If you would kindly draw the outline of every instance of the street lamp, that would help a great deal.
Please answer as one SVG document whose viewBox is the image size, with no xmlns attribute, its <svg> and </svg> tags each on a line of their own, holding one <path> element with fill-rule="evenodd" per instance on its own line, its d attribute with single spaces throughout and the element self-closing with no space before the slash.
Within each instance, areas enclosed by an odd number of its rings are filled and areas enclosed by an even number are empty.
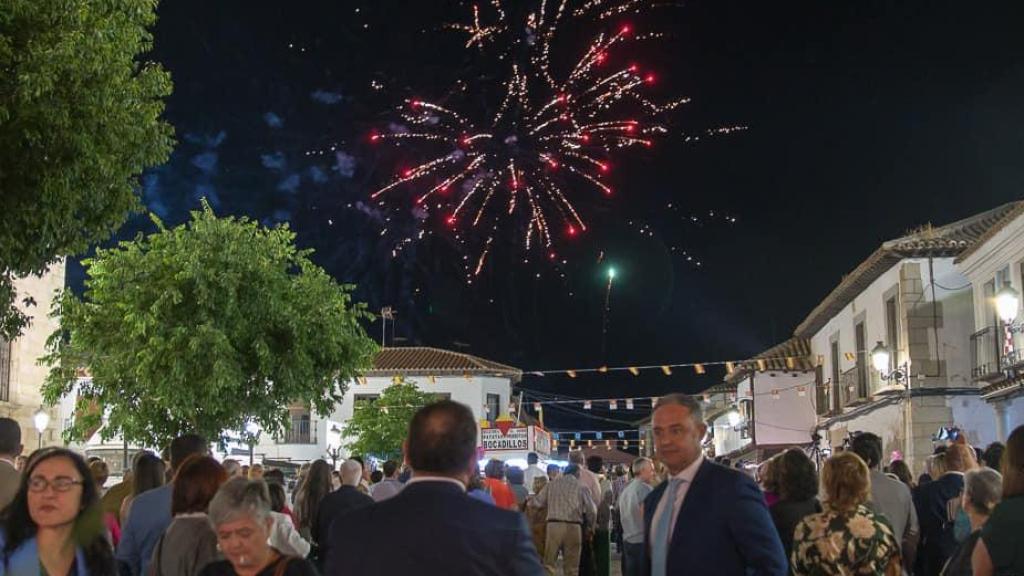
<svg viewBox="0 0 1024 576">
<path fill-rule="evenodd" d="M 729 424 L 732 427 L 739 425 L 742 419 L 741 415 L 738 411 L 734 409 L 729 412 L 727 416 Z"/>
<path fill-rule="evenodd" d="M 48 412 L 42 406 L 34 415 L 33 418 L 35 427 L 38 433 L 38 448 L 42 449 L 42 437 L 49 424 L 50 416 Z"/>
<path fill-rule="evenodd" d="M 871 352 L 872 365 L 880 374 L 881 379 L 884 381 L 892 380 L 897 383 L 906 382 L 909 376 L 909 369 L 907 364 L 900 365 L 894 369 L 890 370 L 891 353 L 882 341 L 877 341 L 876 345 Z"/>
<path fill-rule="evenodd" d="M 1012 325 L 1016 319 L 1019 310 L 1020 298 L 1020 294 L 1007 282 L 1004 286 L 995 296 L 995 303 L 998 316 L 1006 325 Z"/>
</svg>

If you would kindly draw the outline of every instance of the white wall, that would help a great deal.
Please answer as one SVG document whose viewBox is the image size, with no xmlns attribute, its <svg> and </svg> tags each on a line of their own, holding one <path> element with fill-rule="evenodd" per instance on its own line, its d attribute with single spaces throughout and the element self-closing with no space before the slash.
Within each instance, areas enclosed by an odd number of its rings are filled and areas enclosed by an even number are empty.
<svg viewBox="0 0 1024 576">
<path fill-rule="evenodd" d="M 754 374 L 752 379 L 755 397 L 754 411 L 755 439 L 759 446 L 808 444 L 817 422 L 815 406 L 815 376 L 813 372 L 760 372 Z M 778 392 L 776 399 L 772 393 L 773 390 Z M 800 391 L 801 386 L 803 390 L 803 397 Z"/>
<path fill-rule="evenodd" d="M 342 402 L 327 416 L 312 414 L 311 421 L 316 428 L 317 440 L 316 444 L 276 444 L 272 438 L 263 438 L 256 448 L 257 459 L 263 458 L 307 461 L 326 457 L 328 447 L 342 446 L 342 458 L 350 455 L 344 447 L 350 440 L 331 433 L 332 424 L 343 430 L 353 413 L 355 395 L 372 394 L 379 395 L 392 384 L 392 377 L 383 377 L 367 377 L 364 384 L 350 383 Z M 511 390 L 511 381 L 507 378 L 487 376 L 436 376 L 433 383 L 427 376 L 408 376 L 405 381 L 414 381 L 419 389 L 428 393 L 450 394 L 451 400 L 468 405 L 478 422 L 486 416 L 486 399 L 488 393 L 500 395 L 500 414 L 507 413 Z"/>
<path fill-rule="evenodd" d="M 855 318 L 864 313 L 866 344 L 868 353 L 880 340 L 887 345 L 885 310 L 885 293 L 900 284 L 900 272 L 903 264 L 919 264 L 924 293 L 920 302 L 901 302 L 902 307 L 919 306 L 932 301 L 932 289 L 928 259 L 906 259 L 881 275 L 810 338 L 812 356 L 823 358 L 824 380 L 831 379 L 831 357 L 830 340 L 834 334 L 839 333 L 839 364 L 841 373 L 856 367 L 856 360 L 846 360 L 845 353 L 855 351 Z M 939 344 L 938 357 L 946 362 L 946 379 L 949 386 L 970 386 L 970 358 L 969 337 L 973 330 L 973 298 L 968 279 L 954 267 L 953 258 L 939 258 L 932 261 L 935 275 L 935 296 L 941 304 L 942 325 L 939 330 Z M 901 330 L 897 363 L 909 362 L 909 335 L 901 314 Z M 872 368 L 868 358 L 869 388 L 874 391 L 887 386 Z M 936 357 L 934 338 L 928 338 L 932 358 Z"/>
<path fill-rule="evenodd" d="M 995 414 L 991 405 L 983 400 L 978 396 L 956 396 L 947 398 L 947 402 L 951 406 L 953 413 L 952 423 L 961 429 L 970 444 L 983 448 L 992 442 L 996 440 L 996 429 Z"/>
</svg>

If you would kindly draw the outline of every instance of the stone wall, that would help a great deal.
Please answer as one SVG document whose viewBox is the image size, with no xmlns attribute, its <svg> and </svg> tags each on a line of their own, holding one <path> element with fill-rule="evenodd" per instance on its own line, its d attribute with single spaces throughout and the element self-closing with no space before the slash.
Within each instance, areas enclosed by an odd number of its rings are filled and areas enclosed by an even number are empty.
<svg viewBox="0 0 1024 576">
<path fill-rule="evenodd" d="M 52 301 L 57 292 L 65 287 L 65 264 L 62 260 L 41 277 L 29 276 L 15 281 L 19 309 L 31 317 L 31 323 L 19 338 L 12 342 L 9 401 L 0 401 L 0 415 L 18 420 L 22 428 L 22 440 L 27 453 L 38 447 L 38 435 L 32 418 L 42 405 L 41 388 L 49 369 L 39 364 L 39 360 L 45 353 L 46 340 L 60 324 L 49 316 Z M 61 433 L 62 427 L 57 410 L 50 409 L 50 423 L 42 438 L 42 445 L 62 444 Z M 35 301 L 35 306 L 27 306 L 22 302 L 28 296 Z"/>
</svg>

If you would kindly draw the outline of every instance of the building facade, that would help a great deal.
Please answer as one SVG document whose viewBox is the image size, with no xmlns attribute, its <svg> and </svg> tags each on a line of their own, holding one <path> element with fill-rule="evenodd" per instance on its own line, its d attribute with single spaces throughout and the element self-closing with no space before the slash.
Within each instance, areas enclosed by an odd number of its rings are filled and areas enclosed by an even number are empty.
<svg viewBox="0 0 1024 576">
<path fill-rule="evenodd" d="M 61 427 L 57 411 L 43 406 L 41 390 L 49 369 L 38 362 L 46 353 L 46 340 L 59 326 L 59 321 L 49 316 L 52 300 L 65 286 L 65 264 L 62 259 L 41 276 L 31 276 L 15 279 L 14 284 L 18 309 L 31 318 L 31 323 L 18 338 L 12 341 L 0 340 L 0 415 L 17 420 L 21 426 L 23 443 L 27 453 L 41 446 L 62 444 Z M 35 427 L 34 416 L 42 408 L 50 417 L 46 429 L 40 434 Z"/>
<path fill-rule="evenodd" d="M 972 445 L 985 445 L 997 438 L 995 422 L 972 373 L 971 333 L 975 331 L 975 287 L 954 263 L 957 258 L 1017 208 L 1017 204 L 1009 204 L 942 227 L 926 227 L 907 236 L 884 243 L 841 282 L 796 329 L 795 337 L 807 339 L 817 373 L 815 394 L 818 423 L 826 450 L 842 446 L 853 432 L 871 431 L 882 436 L 886 460 L 899 457 L 920 473 L 940 430 L 958 427 Z M 888 364 L 882 371 L 873 366 L 872 353 L 881 347 L 890 353 Z"/>
<path fill-rule="evenodd" d="M 980 390 L 982 397 L 992 408 L 996 440 L 1005 441 L 1010 431 L 1024 423 L 1024 336 L 1019 327 L 1024 315 L 1024 309 L 1018 300 L 1016 317 L 1009 327 L 999 315 L 995 301 L 996 295 L 1007 286 L 1018 294 L 1024 293 L 1024 202 L 1018 202 L 1012 211 L 988 230 L 986 234 L 957 258 L 956 266 L 967 278 L 973 287 L 973 301 L 974 325 L 968 344 L 971 355 L 971 380 Z"/>
<path fill-rule="evenodd" d="M 318 415 L 302 404 L 290 408 L 291 428 L 281 437 L 261 437 L 253 452 L 254 460 L 299 464 L 321 458 L 328 460 L 345 458 L 350 455 L 346 447 L 351 440 L 342 433 L 358 402 L 373 401 L 398 379 L 415 383 L 421 390 L 468 405 L 478 420 L 494 422 L 500 416 L 508 413 L 512 386 L 521 379 L 522 373 L 518 369 L 464 353 L 426 347 L 393 347 L 382 349 L 375 358 L 373 366 L 363 377 L 349 384 L 343 400 L 328 415 Z"/>
</svg>

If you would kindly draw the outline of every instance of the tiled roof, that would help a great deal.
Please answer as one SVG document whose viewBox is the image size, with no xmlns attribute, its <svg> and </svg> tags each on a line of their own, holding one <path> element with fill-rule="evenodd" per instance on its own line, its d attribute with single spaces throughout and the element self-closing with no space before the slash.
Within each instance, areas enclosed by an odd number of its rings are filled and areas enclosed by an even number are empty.
<svg viewBox="0 0 1024 576">
<path fill-rule="evenodd" d="M 1012 202 L 956 222 L 939 227 L 928 226 L 906 236 L 885 242 L 849 274 L 839 284 L 805 319 L 795 330 L 796 337 L 810 338 L 874 281 L 902 260 L 908 258 L 929 258 L 957 257 L 979 242 L 995 227 L 1005 225 L 1004 220 L 1012 213 L 1020 208 L 1021 202 Z"/>
<path fill-rule="evenodd" d="M 999 220 L 992 225 L 969 246 L 957 256 L 957 262 L 961 262 L 979 249 L 982 245 L 1004 229 L 1007 225 L 1023 215 L 1024 215 L 1024 201 L 1020 201 L 1013 203 L 1014 207 L 1003 215 Z"/>
<path fill-rule="evenodd" d="M 372 368 L 364 372 L 364 376 L 387 376 L 404 375 L 408 376 L 451 375 L 489 375 L 510 377 L 514 383 L 522 378 L 522 371 L 516 368 L 468 354 L 430 347 L 388 347 L 380 350 L 374 359 Z"/>
<path fill-rule="evenodd" d="M 758 354 L 749 360 L 737 366 L 733 373 L 726 377 L 725 384 L 731 388 L 754 371 L 811 371 L 815 370 L 815 364 L 812 360 L 809 339 L 794 337 L 768 349 Z"/>
</svg>

